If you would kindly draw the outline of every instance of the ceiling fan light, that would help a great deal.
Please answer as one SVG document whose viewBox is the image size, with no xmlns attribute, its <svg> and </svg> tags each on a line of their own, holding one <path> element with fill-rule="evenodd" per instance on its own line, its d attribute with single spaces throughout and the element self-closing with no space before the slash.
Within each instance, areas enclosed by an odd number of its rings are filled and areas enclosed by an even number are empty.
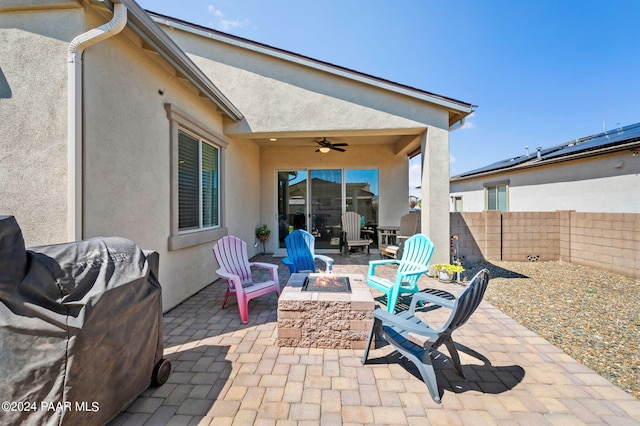
<svg viewBox="0 0 640 426">
<path fill-rule="evenodd" d="M 326 147 L 320 147 L 319 150 L 321 153 L 328 153 L 330 150 L 330 148 Z"/>
</svg>

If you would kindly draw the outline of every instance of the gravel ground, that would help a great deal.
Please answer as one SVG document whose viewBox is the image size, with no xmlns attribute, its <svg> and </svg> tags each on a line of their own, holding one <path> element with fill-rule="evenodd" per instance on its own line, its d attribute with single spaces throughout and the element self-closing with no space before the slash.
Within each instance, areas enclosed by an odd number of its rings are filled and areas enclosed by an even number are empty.
<svg viewBox="0 0 640 426">
<path fill-rule="evenodd" d="M 481 268 L 489 268 L 492 277 L 485 298 L 490 303 L 525 326 L 564 350 L 568 354 L 626 391 L 630 392 L 636 399 L 640 399 L 640 280 L 565 262 L 482 262 L 463 264 L 466 270 L 462 275 L 462 280 L 469 279 Z"/>
</svg>

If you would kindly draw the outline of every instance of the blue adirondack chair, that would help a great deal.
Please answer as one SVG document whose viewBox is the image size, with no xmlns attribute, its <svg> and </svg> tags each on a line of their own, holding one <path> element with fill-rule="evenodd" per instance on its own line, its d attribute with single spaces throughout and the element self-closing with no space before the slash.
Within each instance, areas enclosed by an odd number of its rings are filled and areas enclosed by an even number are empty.
<svg viewBox="0 0 640 426">
<path fill-rule="evenodd" d="M 368 285 L 381 291 L 387 295 L 387 311 L 393 313 L 395 308 L 398 297 L 403 294 L 411 294 L 419 292 L 417 281 L 420 276 L 428 271 L 428 265 L 434 251 L 434 245 L 428 237 L 422 234 L 417 234 L 407 239 L 404 245 L 404 250 L 401 259 L 386 259 L 370 261 L 367 279 Z M 398 265 L 395 280 L 393 281 L 383 277 L 375 275 L 375 268 L 382 265 Z"/>
<path fill-rule="evenodd" d="M 361 363 L 366 363 L 374 334 L 378 335 L 388 342 L 400 353 L 416 365 L 435 402 L 440 403 L 441 399 L 431 355 L 440 345 L 445 344 L 459 376 L 465 378 L 461 365 L 459 355 L 452 338 L 452 332 L 467 322 L 482 300 L 489 282 L 489 272 L 486 268 L 477 273 L 462 293 L 453 300 L 422 292 L 413 295 L 409 310 L 394 315 L 381 309 L 374 309 L 374 317 L 369 337 Z M 441 328 L 432 327 L 414 315 L 418 302 L 428 302 L 441 307 L 451 309 L 450 317 Z M 412 341 L 410 333 L 427 338 L 422 346 Z"/>
<path fill-rule="evenodd" d="M 331 271 L 334 260 L 327 256 L 314 254 L 315 237 L 306 231 L 298 229 L 294 231 L 285 237 L 285 243 L 288 255 L 287 257 L 283 259 L 283 263 L 289 267 L 290 273 L 305 272 L 315 272 L 315 260 L 318 259 L 326 263 L 326 271 Z"/>
</svg>

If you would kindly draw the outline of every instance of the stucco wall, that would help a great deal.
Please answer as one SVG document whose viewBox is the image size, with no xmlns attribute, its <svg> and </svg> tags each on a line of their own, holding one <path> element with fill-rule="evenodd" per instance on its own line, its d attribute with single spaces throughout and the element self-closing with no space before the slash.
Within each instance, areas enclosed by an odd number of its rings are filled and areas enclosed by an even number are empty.
<svg viewBox="0 0 640 426">
<path fill-rule="evenodd" d="M 227 134 L 244 134 L 249 131 L 287 135 L 309 135 L 311 131 L 319 135 L 335 132 L 366 134 L 422 134 L 426 141 L 426 179 L 423 183 L 423 232 L 430 236 L 436 245 L 435 260 L 445 260 L 448 256 L 448 113 L 444 108 L 406 96 L 302 65 L 282 58 L 280 52 L 271 52 L 272 56 L 215 41 L 209 38 L 179 30 L 170 30 L 172 37 L 243 112 L 245 119 L 242 123 L 225 125 Z M 276 170 L 308 168 L 380 168 L 380 223 L 384 225 L 397 225 L 401 215 L 407 212 L 408 193 L 407 158 L 393 152 L 394 147 L 369 146 L 353 144 L 344 154 L 315 155 L 313 148 L 261 148 L 261 221 L 276 229 Z M 270 240 L 268 250 L 274 250 L 277 242 Z"/>
<path fill-rule="evenodd" d="M 260 149 L 254 142 L 240 139 L 234 139 L 227 150 L 225 189 L 225 220 L 229 234 L 237 236 L 247 243 L 248 252 L 250 257 L 257 253 L 260 248 L 254 247 L 255 235 L 255 228 L 265 222 L 258 207 L 267 183 L 261 178 Z M 273 230 L 277 228 L 269 227 Z"/>
<path fill-rule="evenodd" d="M 245 120 L 237 124 L 229 123 L 224 130 L 229 134 L 241 134 L 279 131 L 283 132 L 341 130 L 404 129 L 424 129 L 426 124 L 448 128 L 448 114 L 444 108 L 332 74 L 301 65 L 295 62 L 267 55 L 171 28 L 168 33 L 190 56 L 195 63 L 204 71 L 244 114 Z"/>
<path fill-rule="evenodd" d="M 509 181 L 509 192 L 508 199 L 509 211 L 537 211 L 574 210 L 585 212 L 640 213 L 640 199 L 637 195 L 637 188 L 640 188 L 640 156 L 635 156 L 629 151 L 616 153 L 533 168 L 517 172 L 505 173 L 459 182 L 453 182 L 450 186 L 451 196 L 463 196 L 463 211 L 468 212 L 481 211 L 485 209 L 484 183 Z"/>
<path fill-rule="evenodd" d="M 193 55 L 194 59 L 231 100 L 249 113 L 239 127 L 223 121 L 220 113 L 176 77 L 169 65 L 157 63 L 140 45 L 139 39 L 127 28 L 123 33 L 87 49 L 84 58 L 84 95 L 83 238 L 115 235 L 130 238 L 143 248 L 159 251 L 164 308 L 168 310 L 216 278 L 210 243 L 169 252 L 167 240 L 170 233 L 170 127 L 163 104 L 174 104 L 211 132 L 222 136 L 223 126 L 230 144 L 223 153 L 223 220 L 230 233 L 248 242 L 250 256 L 257 251 L 252 245 L 255 226 L 265 222 L 276 230 L 276 170 L 308 168 L 377 168 L 380 174 L 380 224 L 395 225 L 408 210 L 408 163 L 406 155 L 396 153 L 397 145 L 352 144 L 346 153 L 316 154 L 314 148 L 262 147 L 245 138 L 252 131 L 303 133 L 331 130 L 376 135 L 418 135 L 427 127 L 436 126 L 429 138 L 430 161 L 448 160 L 447 139 L 448 113 L 445 109 L 408 97 L 274 59 L 228 50 L 222 57 Z M 0 15 L 3 30 L 0 34 L 3 47 L 2 77 L 8 82 L 0 86 L 0 113 L 19 121 L 15 127 L 2 123 L 0 136 L 12 143 L 2 145 L 2 176 L 3 214 L 15 214 L 24 229 L 28 246 L 66 241 L 67 176 L 66 171 L 67 128 L 66 49 L 71 38 L 110 19 L 109 13 L 97 13 L 89 2 L 84 9 L 27 14 Z M 423 223 L 423 232 L 448 233 L 435 218 L 440 210 L 429 207 L 428 223 Z M 448 169 L 432 168 L 430 178 L 448 174 Z M 428 190 L 446 190 L 438 179 Z M 432 199 L 434 206 L 442 204 L 441 195 Z M 32 58 L 24 58 L 21 49 L 34 54 Z M 4 48 L 9 45 L 10 54 L 5 57 Z"/>
<path fill-rule="evenodd" d="M 170 126 L 164 106 L 166 102 L 174 105 L 207 130 L 224 139 L 222 117 L 211 105 L 194 94 L 191 88 L 185 85 L 147 56 L 124 35 L 120 35 L 109 42 L 93 46 L 85 55 L 86 110 L 84 236 L 121 235 L 136 241 L 141 247 L 158 251 L 160 255 L 160 280 L 163 287 L 164 309 L 172 307 L 216 279 L 216 265 L 211 252 L 214 241 L 178 250 L 168 250 L 167 240 L 170 234 Z M 258 215 L 257 209 L 246 208 L 259 190 L 257 171 L 257 146 L 251 141 L 229 141 L 229 147 L 222 149 L 223 225 L 228 227 L 230 233 L 245 239 L 253 250 L 253 228 L 249 233 L 245 232 L 245 221 L 256 222 Z"/>
<path fill-rule="evenodd" d="M 449 174 L 449 134 L 447 130 L 436 128 L 431 128 L 423 135 L 422 146 L 422 154 L 423 168 L 421 185 L 422 197 L 421 222 L 421 231 L 431 239 L 435 247 L 431 263 L 449 263 L 449 206 L 448 202 Z"/>
<path fill-rule="evenodd" d="M 81 8 L 48 12 L 0 13 L 0 214 L 13 214 L 21 226 L 27 246 L 65 242 L 67 237 L 67 95 L 67 48 L 71 39 L 85 28 Z"/>
<path fill-rule="evenodd" d="M 221 114 L 192 88 L 176 78 L 170 66 L 159 62 L 140 48 L 139 40 L 128 28 L 123 33 L 88 48 L 84 54 L 84 97 L 83 238 L 102 236 L 121 236 L 131 239 L 143 248 L 160 252 L 160 280 L 163 287 L 163 302 L 165 311 L 217 279 L 211 248 L 215 241 L 179 250 L 168 251 L 170 228 L 170 125 L 164 105 L 169 103 L 179 108 L 209 131 L 225 139 Z M 15 215 L 21 226 L 28 246 L 65 242 L 67 237 L 67 46 L 74 37 L 109 20 L 110 15 L 87 7 L 58 11 L 0 14 L 0 42 L 2 49 L 0 84 L 0 141 L 0 193 L 0 213 Z M 247 207 L 247 202 L 256 205 L 260 190 L 258 157 L 259 149 L 253 142 L 228 140 L 229 144 L 223 154 L 223 225 L 246 240 L 253 253 L 253 229 L 247 230 L 246 223 L 259 223 L 259 210 Z"/>
</svg>

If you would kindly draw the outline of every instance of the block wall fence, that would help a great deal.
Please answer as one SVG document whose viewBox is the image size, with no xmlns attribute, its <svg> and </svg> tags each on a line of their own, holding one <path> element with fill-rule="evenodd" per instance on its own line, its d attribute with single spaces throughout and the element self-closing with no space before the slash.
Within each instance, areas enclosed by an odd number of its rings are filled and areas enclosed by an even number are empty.
<svg viewBox="0 0 640 426">
<path fill-rule="evenodd" d="M 450 230 L 452 236 L 458 236 L 458 255 L 469 261 L 487 260 L 520 261 L 539 261 L 560 260 L 618 273 L 640 279 L 640 214 L 614 213 L 589 213 L 570 211 L 540 212 L 514 212 L 484 211 L 482 212 L 451 212 Z"/>
</svg>

